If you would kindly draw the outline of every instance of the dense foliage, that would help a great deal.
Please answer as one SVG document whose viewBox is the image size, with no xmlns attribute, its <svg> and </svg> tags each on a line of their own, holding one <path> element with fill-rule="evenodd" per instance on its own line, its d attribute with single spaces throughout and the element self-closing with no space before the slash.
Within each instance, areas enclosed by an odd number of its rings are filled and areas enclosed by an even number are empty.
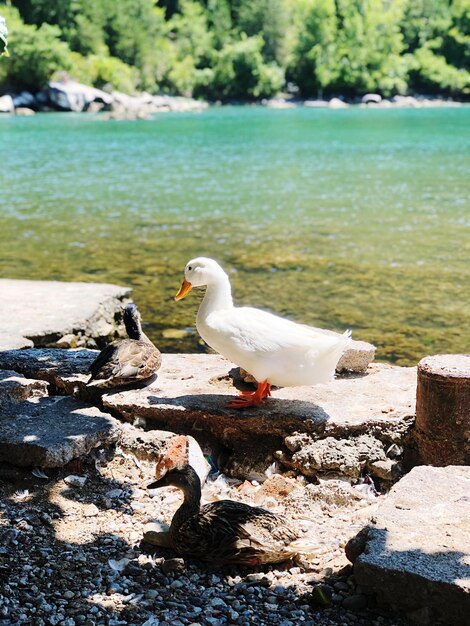
<svg viewBox="0 0 470 626">
<path fill-rule="evenodd" d="M 6 24 L 5 19 L 0 15 L 0 56 L 8 56 L 7 43 L 8 30 Z"/>
<path fill-rule="evenodd" d="M 0 14 L 6 17 L 10 33 L 10 59 L 0 64 L 0 88 L 37 90 L 50 78 L 63 71 L 83 82 L 128 92 L 147 90 L 200 96 L 214 100 L 255 99 L 272 96 L 287 87 L 297 88 L 302 96 L 342 94 L 351 96 L 372 91 L 387 95 L 410 92 L 439 93 L 463 97 L 470 95 L 470 0 L 159 0 L 12 0 L 6 4 L 0 3 Z"/>
</svg>

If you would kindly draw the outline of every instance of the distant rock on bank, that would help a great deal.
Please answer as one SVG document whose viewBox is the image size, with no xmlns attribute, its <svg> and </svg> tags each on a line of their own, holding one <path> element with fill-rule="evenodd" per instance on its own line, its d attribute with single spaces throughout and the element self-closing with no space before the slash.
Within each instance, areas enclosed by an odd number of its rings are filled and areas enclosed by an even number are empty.
<svg viewBox="0 0 470 626">
<path fill-rule="evenodd" d="M 50 82 L 42 95 L 51 105 L 60 110 L 68 111 L 81 112 L 87 109 L 92 102 L 96 102 L 106 106 L 110 106 L 113 100 L 111 95 L 101 90 L 78 83 L 74 81 L 62 81 L 60 82 Z"/>
<path fill-rule="evenodd" d="M 182 112 L 202 110 L 207 107 L 207 103 L 189 98 L 165 95 L 153 95 L 145 92 L 134 96 L 115 91 L 110 93 L 72 80 L 50 81 L 41 91 L 35 94 L 25 91 L 18 94 L 7 94 L 0 97 L 0 113 L 18 113 L 27 108 L 32 111 L 48 111 L 53 110 L 75 112 L 92 112 L 107 111 L 109 119 L 145 119 L 155 113 L 170 111 Z"/>
<path fill-rule="evenodd" d="M 319 108 L 342 109 L 348 108 L 351 104 L 364 108 L 409 108 L 444 107 L 455 107 L 460 106 L 464 103 L 437 96 L 408 96 L 396 95 L 390 98 L 384 98 L 379 94 L 373 93 L 369 93 L 359 98 L 349 100 L 342 97 L 334 97 L 329 100 L 319 99 L 310 99 L 304 100 L 293 98 L 292 99 L 277 97 L 270 99 L 262 100 L 261 104 L 269 108 L 282 109 L 288 109 L 296 107 Z"/>
</svg>

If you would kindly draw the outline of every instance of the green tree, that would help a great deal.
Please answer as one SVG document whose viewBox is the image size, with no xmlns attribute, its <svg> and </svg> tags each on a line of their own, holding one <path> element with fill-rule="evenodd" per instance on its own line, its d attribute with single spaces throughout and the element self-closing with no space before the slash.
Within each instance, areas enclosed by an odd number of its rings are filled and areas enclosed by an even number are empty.
<svg viewBox="0 0 470 626">
<path fill-rule="evenodd" d="M 399 27 L 404 13 L 404 0 L 395 0 L 391 3 L 387 0 L 337 0 L 339 28 L 338 33 L 338 74 L 336 88 L 341 86 L 344 92 L 352 94 L 368 91 L 378 91 L 385 95 L 406 90 L 406 77 L 407 67 L 401 56 L 403 48 L 403 37 Z"/>
<path fill-rule="evenodd" d="M 351 95 L 376 90 L 386 95 L 406 89 L 406 75 L 407 67 L 401 56 L 403 45 L 400 23 L 403 17 L 404 0 L 321 0 L 303 0 L 303 19 L 288 76 L 296 81 L 305 95 L 339 92 Z"/>
<path fill-rule="evenodd" d="M 229 0 L 207 0 L 207 24 L 213 35 L 213 42 L 215 49 L 221 49 L 232 37 L 232 20 L 231 9 Z"/>
<path fill-rule="evenodd" d="M 284 79 L 282 69 L 274 64 L 265 64 L 262 54 L 263 41 L 261 37 L 248 37 L 244 36 L 241 40 L 227 44 L 215 55 L 212 68 L 200 73 L 200 79 L 198 92 L 212 99 L 231 100 L 250 100 L 273 96 L 281 89 Z"/>
<path fill-rule="evenodd" d="M 335 83 L 338 75 L 337 45 L 338 29 L 338 22 L 334 0 L 305 0 L 302 5 L 297 17 L 300 23 L 297 42 L 293 54 L 291 65 L 288 71 L 288 77 L 298 84 L 301 91 L 304 95 L 322 95 L 323 91 Z"/>
<path fill-rule="evenodd" d="M 470 65 L 470 3 L 466 0 L 453 0 L 449 4 L 448 0 L 408 0 L 402 27 L 407 54 L 405 58 L 409 69 L 410 86 L 412 90 L 456 95 L 461 94 L 468 95 L 470 91 L 470 75 L 468 69 Z"/>
<path fill-rule="evenodd" d="M 9 62 L 0 66 L 0 84 L 8 85 L 12 89 L 29 89 L 34 91 L 39 90 L 48 82 L 55 72 L 63 70 L 69 70 L 72 66 L 71 54 L 67 44 L 60 39 L 60 31 L 57 27 L 44 23 L 40 27 L 24 24 L 21 19 L 17 10 L 11 7 L 5 7 L 2 10 L 8 21 L 10 32 L 10 40 L 11 57 Z"/>
<path fill-rule="evenodd" d="M 275 62 L 280 65 L 285 65 L 289 51 L 289 36 L 292 26 L 292 17 L 291 4 L 286 0 L 243 0 L 238 4 L 237 15 L 237 27 L 249 36 L 262 35 L 264 43 L 262 51 L 265 59 L 269 62 Z"/>
</svg>

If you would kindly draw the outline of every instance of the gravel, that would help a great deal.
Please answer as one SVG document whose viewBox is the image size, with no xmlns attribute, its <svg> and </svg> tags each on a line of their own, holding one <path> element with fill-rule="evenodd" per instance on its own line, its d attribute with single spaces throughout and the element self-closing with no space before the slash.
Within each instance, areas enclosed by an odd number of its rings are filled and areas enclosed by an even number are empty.
<svg viewBox="0 0 470 626">
<path fill-rule="evenodd" d="M 376 508 L 376 501 L 366 499 L 352 502 L 350 506 L 326 505 L 311 497 L 305 481 L 292 476 L 285 479 L 296 482 L 295 496 L 274 497 L 265 485 L 220 480 L 205 489 L 206 500 L 227 497 L 261 505 L 263 489 L 269 492 L 271 506 L 291 516 L 294 522 L 319 538 L 321 549 L 307 560 L 250 570 L 234 567 L 220 571 L 182 558 L 167 550 L 146 546 L 141 541 L 145 524 L 154 521 L 169 522 L 180 501 L 180 494 L 172 489 L 160 490 L 152 497 L 143 487 L 152 479 L 153 467 L 119 452 L 105 465 L 92 460 L 58 471 L 48 470 L 49 479 L 41 479 L 26 471 L 8 472 L 8 481 L 0 479 L 0 626 L 197 626 L 330 626 L 361 624 L 365 626 L 404 626 L 407 620 L 381 608 L 357 586 L 341 546 L 362 527 Z M 71 475 L 85 477 L 86 481 L 65 482 L 64 478 Z"/>
</svg>

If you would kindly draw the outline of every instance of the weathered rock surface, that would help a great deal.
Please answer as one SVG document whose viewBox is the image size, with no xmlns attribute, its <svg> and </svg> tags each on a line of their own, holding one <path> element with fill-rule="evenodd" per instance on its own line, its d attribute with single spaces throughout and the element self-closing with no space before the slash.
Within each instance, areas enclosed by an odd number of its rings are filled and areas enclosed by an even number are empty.
<svg viewBox="0 0 470 626">
<path fill-rule="evenodd" d="M 336 366 L 336 371 L 339 373 L 346 371 L 350 371 L 358 373 L 365 372 L 374 359 L 376 348 L 374 345 L 364 341 L 352 340 L 350 345 L 341 357 Z"/>
<path fill-rule="evenodd" d="M 108 284 L 74 283 L 47 281 L 31 281 L 0 279 L 0 288 L 2 296 L 0 303 L 0 315 L 2 319 L 2 330 L 0 336 L 0 350 L 11 349 L 36 345 L 55 345 L 66 335 L 73 336 L 77 345 L 96 345 L 115 337 L 119 332 L 123 333 L 123 328 L 118 326 L 123 305 L 129 301 L 130 289 Z"/>
<path fill-rule="evenodd" d="M 354 568 L 355 576 L 362 588 L 376 594 L 381 602 L 385 602 L 396 609 L 406 610 L 411 618 L 423 625 L 451 624 L 455 626 L 467 624 L 470 613 L 470 467 L 450 466 L 443 468 L 422 466 L 415 468 L 393 487 L 385 501 L 379 506 L 374 523 L 368 528 L 364 552 L 356 559 Z"/>
<path fill-rule="evenodd" d="M 357 480 L 364 468 L 373 470 L 375 462 L 385 462 L 387 459 L 383 444 L 376 438 L 367 434 L 363 434 L 356 437 L 352 436 L 347 439 L 336 439 L 332 437 L 327 437 L 316 441 L 304 433 L 287 437 L 284 442 L 293 456 L 288 456 L 284 453 L 276 455 L 284 464 L 294 468 L 309 476 L 314 476 L 321 472 L 334 471 Z M 386 476 L 383 471 L 381 477 Z"/>
<path fill-rule="evenodd" d="M 312 387 L 287 388 L 274 390 L 273 397 L 261 406 L 241 412 L 226 408 L 226 404 L 237 391 L 230 373 L 235 376 L 237 386 L 243 385 L 229 362 L 217 355 L 165 354 L 157 380 L 147 388 L 105 394 L 86 388 L 87 370 L 97 352 L 87 350 L 40 349 L 0 352 L 0 368 L 17 371 L 29 377 L 48 381 L 52 386 L 84 400 L 102 403 L 102 408 L 132 424 L 136 418 L 146 419 L 148 426 L 183 434 L 192 434 L 200 444 L 210 448 L 219 466 L 234 475 L 260 476 L 273 461 L 274 452 L 280 451 L 288 461 L 289 450 L 283 441 L 296 433 L 305 433 L 314 440 L 329 437 L 348 439 L 366 433 L 383 443 L 374 445 L 378 450 L 381 444 L 386 448 L 395 442 L 401 444 L 413 424 L 415 402 L 416 370 L 380 364 L 371 365 L 367 375 L 339 378 L 329 384 Z M 370 462 L 386 459 L 383 454 L 374 453 Z M 360 457 L 357 468 L 369 461 Z"/>
<path fill-rule="evenodd" d="M 47 395 L 47 391 L 48 383 L 44 381 L 27 379 L 24 376 L 13 371 L 5 370 L 0 370 L 0 406 L 13 402 L 23 401 L 32 398 L 38 398 Z"/>
<path fill-rule="evenodd" d="M 15 110 L 15 114 L 19 116 L 31 116 L 36 114 L 36 112 L 32 109 L 28 107 L 17 107 Z"/>
<path fill-rule="evenodd" d="M 88 455 L 94 447 L 110 445 L 118 440 L 121 428 L 119 422 L 114 418 L 102 412 L 98 408 L 90 406 L 67 397 L 40 397 L 33 400 L 14 403 L 0 408 L 0 461 L 27 467 L 61 467 L 73 459 Z"/>
</svg>

